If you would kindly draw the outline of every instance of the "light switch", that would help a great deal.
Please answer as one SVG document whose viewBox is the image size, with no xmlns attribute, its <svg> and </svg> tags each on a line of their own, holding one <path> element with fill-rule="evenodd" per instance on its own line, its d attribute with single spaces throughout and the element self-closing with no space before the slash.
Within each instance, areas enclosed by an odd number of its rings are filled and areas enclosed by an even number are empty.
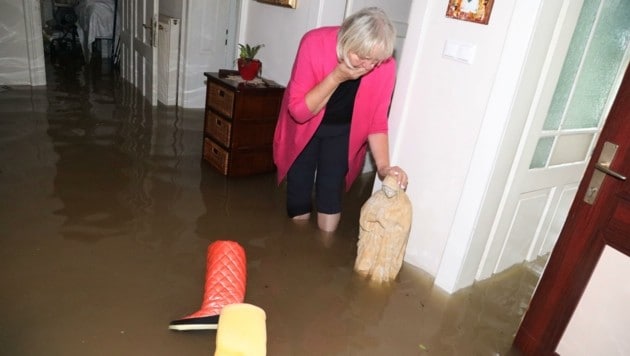
<svg viewBox="0 0 630 356">
<path fill-rule="evenodd" d="M 472 64 L 475 56 L 476 49 L 476 45 L 468 43 L 464 43 L 448 40 L 447 40 L 444 47 L 443 54 L 444 57 L 469 64 Z"/>
</svg>

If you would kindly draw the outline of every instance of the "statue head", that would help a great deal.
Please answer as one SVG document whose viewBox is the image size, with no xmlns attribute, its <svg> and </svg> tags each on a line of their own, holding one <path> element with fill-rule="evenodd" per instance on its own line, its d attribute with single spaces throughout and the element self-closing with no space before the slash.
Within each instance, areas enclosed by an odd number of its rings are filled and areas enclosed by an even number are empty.
<svg viewBox="0 0 630 356">
<path fill-rule="evenodd" d="M 388 174 L 383 181 L 382 186 L 382 190 L 387 197 L 391 198 L 397 194 L 399 189 L 400 189 L 397 180 L 394 176 L 389 175 Z"/>
</svg>

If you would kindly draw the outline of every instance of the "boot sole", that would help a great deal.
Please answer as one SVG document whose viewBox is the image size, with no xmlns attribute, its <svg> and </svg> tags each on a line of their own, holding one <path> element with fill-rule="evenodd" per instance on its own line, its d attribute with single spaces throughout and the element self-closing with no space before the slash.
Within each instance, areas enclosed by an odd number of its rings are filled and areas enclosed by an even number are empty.
<svg viewBox="0 0 630 356">
<path fill-rule="evenodd" d="M 169 329 L 172 330 L 181 331 L 202 330 L 216 330 L 218 326 L 219 325 L 207 325 L 198 324 L 194 325 L 169 325 Z"/>
<path fill-rule="evenodd" d="M 172 321 L 169 325 L 170 330 L 184 331 L 193 330 L 216 330 L 218 326 L 219 315 L 210 315 L 212 316 L 207 316 L 192 318 L 186 318 L 178 320 Z"/>
</svg>

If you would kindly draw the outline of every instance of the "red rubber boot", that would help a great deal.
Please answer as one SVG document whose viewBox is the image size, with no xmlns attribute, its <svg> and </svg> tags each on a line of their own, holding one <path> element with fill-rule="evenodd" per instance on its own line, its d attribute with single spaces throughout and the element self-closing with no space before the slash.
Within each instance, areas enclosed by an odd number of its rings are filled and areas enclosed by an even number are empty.
<svg viewBox="0 0 630 356">
<path fill-rule="evenodd" d="M 246 285 L 246 263 L 245 250 L 235 241 L 215 241 L 209 245 L 207 255 L 206 277 L 204 294 L 201 309 L 181 319 L 173 321 L 169 324 L 169 329 L 182 331 L 191 330 L 211 330 L 217 328 L 220 312 L 225 305 L 240 303 L 244 301 Z"/>
</svg>

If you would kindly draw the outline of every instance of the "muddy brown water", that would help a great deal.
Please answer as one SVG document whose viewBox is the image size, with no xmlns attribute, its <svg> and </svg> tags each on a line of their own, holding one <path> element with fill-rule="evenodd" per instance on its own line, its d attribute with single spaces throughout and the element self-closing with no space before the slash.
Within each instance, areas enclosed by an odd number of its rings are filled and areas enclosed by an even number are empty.
<svg viewBox="0 0 630 356">
<path fill-rule="evenodd" d="M 395 283 L 374 286 L 357 277 L 352 270 L 356 249 L 359 208 L 371 193 L 373 175 L 364 174 L 345 197 L 342 223 L 335 234 L 319 233 L 313 221 L 301 225 L 292 223 L 285 217 L 283 185 L 277 187 L 273 173 L 228 180 L 201 161 L 203 111 L 150 106 L 106 64 L 91 64 L 85 67 L 48 66 L 46 88 L 0 87 L 0 322 L 0 355 L 208 355 L 214 353 L 215 331 L 177 332 L 167 330 L 168 322 L 198 310 L 202 296 L 206 247 L 216 239 L 236 240 L 246 249 L 248 270 L 246 302 L 261 306 L 267 313 L 268 355 L 517 355 L 510 345 L 537 281 L 536 274 L 522 265 L 449 296 L 433 285 L 433 277 L 405 263 Z"/>
</svg>

